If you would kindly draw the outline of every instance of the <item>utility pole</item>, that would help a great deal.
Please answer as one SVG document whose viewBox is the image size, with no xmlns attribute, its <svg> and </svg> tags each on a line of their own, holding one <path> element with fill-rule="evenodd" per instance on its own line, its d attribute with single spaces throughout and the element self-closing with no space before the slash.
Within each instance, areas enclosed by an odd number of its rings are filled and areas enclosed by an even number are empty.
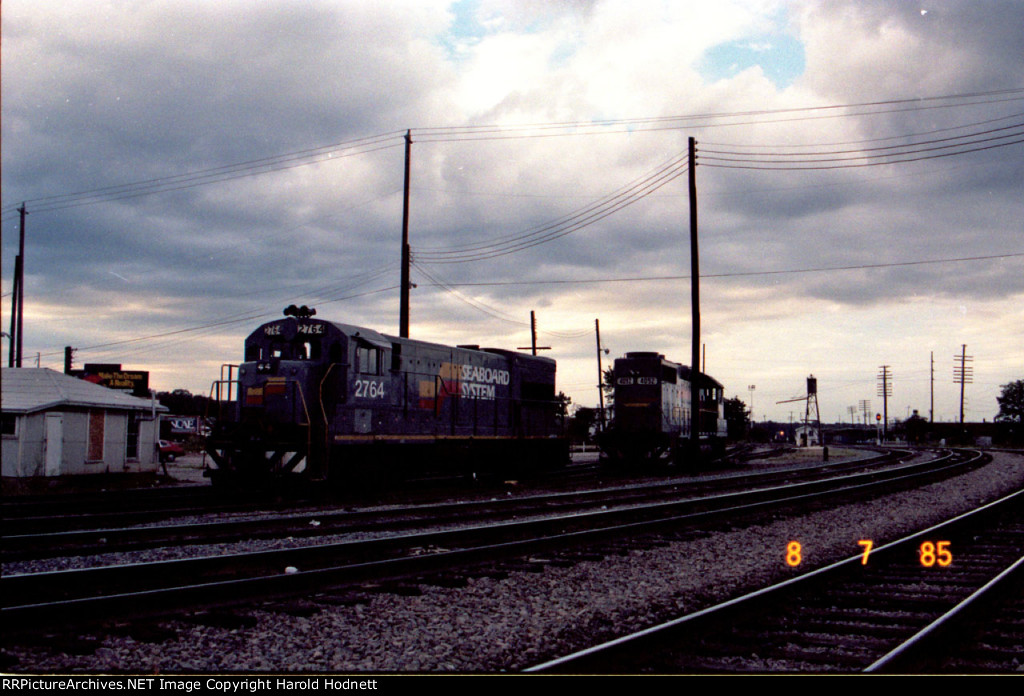
<svg viewBox="0 0 1024 696">
<path fill-rule="evenodd" d="M 966 364 L 973 361 L 973 356 L 966 355 L 966 344 L 962 344 L 962 352 L 960 356 L 954 356 L 954 360 L 959 360 L 959 368 L 954 364 L 954 383 L 960 383 L 960 410 L 959 421 L 962 430 L 964 423 L 964 409 L 965 383 L 973 383 L 973 367 Z"/>
<path fill-rule="evenodd" d="M 25 233 L 25 224 L 27 213 L 24 201 L 18 210 L 20 216 L 19 243 L 18 253 L 15 259 L 15 267 L 12 291 L 12 306 L 9 359 L 9 367 L 22 367 L 23 339 L 24 283 Z"/>
<path fill-rule="evenodd" d="M 699 271 L 697 197 L 695 172 L 696 168 L 696 142 L 691 136 L 688 140 L 688 182 L 690 225 L 691 289 L 691 312 L 692 328 L 691 351 L 691 370 L 692 378 L 691 387 L 690 442 L 695 455 L 699 448 L 699 414 L 700 374 L 698 370 L 700 354 Z"/>
<path fill-rule="evenodd" d="M 401 257 L 400 320 L 400 337 L 409 338 L 410 270 L 411 257 L 409 242 L 409 228 L 410 173 L 411 143 L 411 130 L 407 130 L 405 137 L 405 154 L 402 241 Z"/>
<path fill-rule="evenodd" d="M 934 354 L 933 350 L 930 354 L 930 397 L 929 422 L 934 424 Z"/>
<path fill-rule="evenodd" d="M 598 389 L 599 393 L 599 410 L 600 426 L 602 433 L 605 429 L 606 420 L 605 415 L 605 407 L 603 395 L 603 385 L 602 348 L 600 335 L 599 320 L 595 319 L 596 344 L 597 350 L 598 375 L 599 375 Z"/>
<path fill-rule="evenodd" d="M 887 426 L 888 422 L 887 411 L 887 402 L 888 398 L 892 393 L 892 374 L 888 365 L 884 365 L 879 367 L 881 371 L 877 377 L 882 381 L 878 386 L 878 396 L 883 397 L 883 442 L 887 441 Z"/>
<path fill-rule="evenodd" d="M 530 315 L 531 337 L 531 349 L 532 355 L 537 356 L 537 341 L 536 322 L 535 311 L 531 309 Z"/>
<path fill-rule="evenodd" d="M 868 421 L 869 415 L 871 408 L 870 400 L 860 400 L 859 404 L 861 409 L 864 421 L 864 425 L 868 427 Z"/>
<path fill-rule="evenodd" d="M 530 316 L 531 334 L 531 345 L 529 348 L 534 356 L 536 356 L 538 350 L 550 350 L 551 346 L 537 346 L 537 336 L 535 311 L 531 310 Z M 528 347 L 517 347 L 517 350 L 526 350 Z"/>
<path fill-rule="evenodd" d="M 8 367 L 16 367 L 17 343 L 18 333 L 17 328 L 18 308 L 18 304 L 20 285 L 19 277 L 21 262 L 21 257 L 16 255 L 12 288 L 11 323 L 10 334 L 5 334 L 9 339 L 9 344 Z"/>
</svg>

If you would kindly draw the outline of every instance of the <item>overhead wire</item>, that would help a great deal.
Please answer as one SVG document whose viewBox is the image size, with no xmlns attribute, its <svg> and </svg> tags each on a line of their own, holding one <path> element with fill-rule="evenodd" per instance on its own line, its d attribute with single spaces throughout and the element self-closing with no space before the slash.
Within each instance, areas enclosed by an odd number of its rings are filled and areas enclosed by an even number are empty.
<svg viewBox="0 0 1024 696">
<path fill-rule="evenodd" d="M 249 322 L 268 317 L 275 316 L 278 312 L 267 310 L 257 310 L 233 315 L 228 318 L 215 320 L 202 324 L 144 336 L 118 340 L 109 342 L 76 348 L 79 351 L 95 351 L 134 344 L 188 334 L 199 334 L 208 330 L 245 322 Z M 395 290 L 399 286 L 391 286 L 326 300 L 323 304 L 358 298 Z M 62 350 L 46 353 L 41 353 L 41 357 L 50 357 L 62 354 Z M 119 349 L 118 355 L 132 354 L 133 350 L 125 351 Z M 135 352 L 147 352 L 146 348 Z"/>
<path fill-rule="evenodd" d="M 608 133 L 611 127 L 622 126 L 628 131 L 734 126 L 755 123 L 777 123 L 794 119 L 768 120 L 773 116 L 797 113 L 831 112 L 825 118 L 876 115 L 896 112 L 963 107 L 1013 101 L 1024 99 L 1024 89 L 1007 89 L 947 95 L 844 104 L 669 116 L 503 125 L 471 125 L 415 128 L 417 142 L 438 142 L 516 137 L 521 138 L 592 134 L 598 130 Z M 100 188 L 24 200 L 35 204 L 31 212 L 45 212 L 183 189 L 306 165 L 338 157 L 346 157 L 399 146 L 402 142 L 403 131 L 397 130 L 317 147 L 164 177 L 160 177 Z M 761 120 L 723 123 L 696 123 L 703 120 L 756 117 Z M 0 209 L 3 220 L 9 219 L 17 209 L 13 204 Z M 849 112 L 850 109 L 868 109 L 860 112 Z"/>
<path fill-rule="evenodd" d="M 487 315 L 505 322 L 524 327 L 530 327 L 529 323 L 517 318 L 480 300 L 469 297 L 455 288 L 456 284 L 442 278 L 434 271 L 430 271 L 413 262 L 413 267 L 431 281 L 433 285 L 444 290 L 462 302 Z M 573 339 L 589 334 L 591 329 L 585 329 L 567 332 L 560 332 L 551 330 L 541 329 L 539 333 L 567 339 Z"/>
<path fill-rule="evenodd" d="M 856 270 L 865 270 L 976 261 L 1006 259 L 1024 257 L 1024 252 L 1002 254 L 913 261 L 866 264 L 860 264 L 760 271 L 746 271 L 722 273 L 701 273 L 700 279 L 768 276 Z M 688 280 L 692 277 L 688 274 L 676 275 L 644 276 L 610 278 L 597 278 L 538 280 L 465 282 L 450 283 L 451 287 L 526 286 L 537 285 L 570 285 L 623 283 Z"/>
<path fill-rule="evenodd" d="M 689 170 L 686 156 L 679 156 L 641 180 L 597 202 L 577 210 L 572 213 L 542 225 L 524 233 L 473 246 L 454 247 L 450 249 L 437 251 L 413 249 L 413 258 L 423 263 L 432 264 L 464 263 L 503 256 L 550 242 L 589 226 L 636 203 Z"/>
<path fill-rule="evenodd" d="M 443 289 L 460 301 L 489 316 L 502 321 L 520 326 L 529 326 L 523 320 L 514 318 L 507 314 L 482 302 L 469 297 L 455 289 L 452 285 L 440 279 L 414 261 L 413 260 L 412 265 L 419 272 L 432 281 L 433 284 Z"/>
<path fill-rule="evenodd" d="M 416 128 L 417 142 L 447 142 L 538 138 L 620 133 L 650 132 L 688 129 L 692 130 L 795 122 L 922 111 L 1012 102 L 1024 99 L 1024 88 L 992 92 L 861 103 L 733 112 L 716 112 L 697 115 L 552 123 L 424 128 Z M 818 112 L 817 111 L 835 112 L 822 115 L 785 118 L 767 118 L 790 113 Z M 974 100 L 940 104 L 922 104 L 930 101 L 968 99 Z M 749 120 L 720 122 L 715 119 L 744 118 Z M 1006 97 L 998 99 L 977 99 L 985 95 Z M 839 114 L 840 109 L 863 109 Z M 876 107 L 902 105 L 897 108 L 881 109 Z"/>
<path fill-rule="evenodd" d="M 320 147 L 303 150 L 174 175 L 58 195 L 48 196 L 25 200 L 24 204 L 32 203 L 31 213 L 47 212 L 100 203 L 118 201 L 158 193 L 164 193 L 242 178 L 260 174 L 285 170 L 331 160 L 345 158 L 400 146 L 402 142 L 399 132 L 380 134 Z M 6 218 L 17 209 L 13 206 L 8 206 L 1 211 Z"/>
<path fill-rule="evenodd" d="M 770 153 L 736 150 L 721 150 L 700 148 L 698 159 L 700 165 L 723 168 L 768 169 L 793 169 L 797 170 L 873 166 L 960 155 L 1017 144 L 1024 142 L 1024 122 L 1018 122 L 1011 125 L 943 138 L 935 138 L 923 141 L 854 150 L 838 150 L 807 152 L 774 152 Z M 827 164 L 840 161 L 844 164 Z M 955 150 L 950 152 L 938 152 L 943 150 Z"/>
<path fill-rule="evenodd" d="M 342 143 L 171 176 L 32 200 L 36 204 L 30 212 L 44 212 L 177 190 L 306 165 L 336 157 L 346 157 L 399 146 L 401 130 Z M 686 172 L 688 167 L 679 158 L 633 186 L 562 218 L 524 233 L 485 243 L 440 250 L 422 250 L 414 254 L 418 269 L 426 274 L 421 264 L 460 263 L 498 257 L 552 241 L 590 225 L 631 205 Z M 582 127 L 626 126 L 631 130 L 641 127 L 671 128 L 694 127 L 692 120 L 706 119 L 766 117 L 761 123 L 779 122 L 766 118 L 792 113 L 858 108 L 898 107 L 864 113 L 877 114 L 937 108 L 961 107 L 1023 99 L 1024 90 L 1017 89 L 935 97 L 816 107 L 590 122 L 536 124 L 514 127 L 521 137 L 541 137 L 525 133 L 528 129 L 560 130 L 567 135 Z M 747 161 L 726 159 L 710 150 L 702 151 L 700 162 L 702 166 L 762 169 L 819 169 L 877 165 L 953 156 L 1017 144 L 1024 141 L 1021 132 L 970 141 L 964 139 L 999 131 L 1020 128 L 1022 123 L 1004 128 L 945 139 L 887 148 L 904 152 L 877 156 L 888 161 L 851 163 L 870 157 L 856 156 L 839 165 L 821 165 L 819 160 L 807 162 L 765 159 L 763 153 L 741 152 Z M 470 140 L 510 132 L 510 127 L 466 126 L 446 129 L 416 129 L 419 142 L 442 142 L 441 138 Z M 237 318 L 155 335 L 95 346 L 120 345 L 251 320 L 263 315 L 246 314 Z M 722 275 L 716 277 L 781 273 L 812 272 L 817 269 Z M 880 267 L 879 265 L 839 267 L 824 270 Z M 568 282 L 621 282 L 627 279 L 610 279 L 605 281 L 563 281 Z M 956 152 L 925 154 L 951 148 L 958 148 Z M 961 141 L 954 145 L 936 145 L 953 139 Z M 17 209 L 11 206 L 2 211 L 5 216 Z M 794 163 L 815 165 L 793 167 Z M 383 289 L 354 296 L 387 291 Z M 340 301 L 349 297 L 340 297 L 329 301 Z M 1011 255 L 981 258 L 1004 258 Z M 849 113 L 838 116 L 864 115 Z M 936 102 L 958 100 L 953 103 Z"/>
</svg>

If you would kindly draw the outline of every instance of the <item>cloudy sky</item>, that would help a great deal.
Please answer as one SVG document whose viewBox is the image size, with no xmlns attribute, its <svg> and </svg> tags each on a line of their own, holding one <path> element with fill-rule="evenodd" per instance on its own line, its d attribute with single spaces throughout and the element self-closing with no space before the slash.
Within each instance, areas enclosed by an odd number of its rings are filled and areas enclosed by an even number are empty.
<svg viewBox="0 0 1024 696">
<path fill-rule="evenodd" d="M 992 420 L 1001 384 L 1024 377 L 1024 4 L 1010 0 L 875 1 L 669 0 L 377 2 L 356 1 L 6 0 L 2 6 L 2 320 L 7 332 L 21 202 L 26 206 L 25 362 L 62 369 L 64 345 L 77 347 L 76 362 L 112 362 L 151 372 L 151 387 L 206 393 L 221 364 L 240 361 L 243 337 L 291 303 L 314 305 L 319 316 L 397 334 L 404 135 L 411 130 L 412 338 L 514 348 L 529 345 L 529 311 L 537 311 L 540 342 L 559 363 L 559 388 L 581 405 L 597 404 L 596 318 L 610 359 L 632 350 L 655 350 L 686 364 L 690 355 L 690 267 L 686 153 L 688 137 L 697 139 L 702 327 L 707 371 L 762 416 L 788 420 L 803 404 L 778 402 L 804 394 L 807 375 L 817 376 L 823 420 L 846 420 L 863 399 L 880 412 L 876 375 L 887 364 L 894 378 L 889 415 L 929 414 L 930 355 L 934 354 L 935 419 L 956 419 L 960 403 L 953 358 L 966 343 L 975 381 L 967 386 L 966 418 Z"/>
</svg>

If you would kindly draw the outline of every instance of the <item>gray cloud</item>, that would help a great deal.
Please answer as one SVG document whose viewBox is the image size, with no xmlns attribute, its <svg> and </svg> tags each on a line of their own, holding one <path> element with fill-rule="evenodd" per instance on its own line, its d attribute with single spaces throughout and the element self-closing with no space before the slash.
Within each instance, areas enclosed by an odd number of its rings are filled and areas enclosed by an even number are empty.
<svg viewBox="0 0 1024 696">
<path fill-rule="evenodd" d="M 946 2 L 924 15 L 914 6 L 884 2 L 786 3 L 762 15 L 742 4 L 721 8 L 656 4 L 643 13 L 614 0 L 554 11 L 548 5 L 482 3 L 472 23 L 444 3 L 151 3 L 115 10 L 80 4 L 7 1 L 3 21 L 3 292 L 8 293 L 18 226 L 12 207 L 28 199 L 28 349 L 56 356 L 65 345 L 87 346 L 279 311 L 287 302 L 323 303 L 322 315 L 391 332 L 396 326 L 403 130 L 413 128 L 413 247 L 421 251 L 513 237 L 584 208 L 682 151 L 690 134 L 702 148 L 844 144 L 927 133 L 1024 112 L 1019 93 L 975 106 L 921 110 L 863 109 L 771 115 L 765 111 L 1022 88 L 1021 9 L 1016 3 Z M 983 302 L 989 312 L 1002 312 L 1024 293 L 1021 258 L 795 275 L 755 275 L 770 271 L 1021 253 L 1023 144 L 941 160 L 837 171 L 768 172 L 698 167 L 703 272 L 755 274 L 708 281 L 704 307 L 723 371 L 740 384 L 758 373 L 744 358 L 751 327 L 770 320 L 786 326 L 795 308 L 883 315 L 903 303 Z M 432 340 L 521 341 L 530 308 L 543 310 L 542 326 L 565 333 L 586 331 L 598 315 L 610 341 L 639 350 L 646 339 L 685 361 L 688 326 L 686 280 L 620 284 L 459 286 L 475 308 L 414 269 L 414 326 Z M 476 262 L 423 267 L 449 284 L 688 275 L 689 271 L 685 176 L 620 212 L 550 243 Z M 44 197 L 187 173 L 392 132 L 379 151 L 203 186 L 44 213 Z M 152 364 L 158 387 L 204 389 L 207 365 L 232 360 L 256 317 L 225 328 L 83 353 L 83 358 Z M 782 91 L 755 69 L 709 86 L 696 66 L 707 49 L 777 22 L 781 12 L 806 50 L 806 73 Z M 742 112 L 732 119 L 694 118 L 678 131 L 646 131 L 634 123 L 603 134 L 455 142 L 433 135 L 428 127 L 564 122 Z M 567 380 L 589 384 L 592 335 L 558 341 Z M 843 344 L 851 328 L 822 316 L 828 339 Z M 765 351 L 788 351 L 781 328 L 764 333 Z M 201 370 L 172 364 L 184 352 Z M 689 42 L 666 39 L 685 24 Z"/>
</svg>

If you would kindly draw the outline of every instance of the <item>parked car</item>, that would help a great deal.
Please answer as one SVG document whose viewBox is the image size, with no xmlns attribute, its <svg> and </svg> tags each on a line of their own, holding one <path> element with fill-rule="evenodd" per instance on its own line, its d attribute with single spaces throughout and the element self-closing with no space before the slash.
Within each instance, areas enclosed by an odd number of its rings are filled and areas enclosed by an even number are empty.
<svg viewBox="0 0 1024 696">
<path fill-rule="evenodd" d="M 180 443 L 163 440 L 159 440 L 160 462 L 173 462 L 179 456 L 183 456 L 185 453 L 183 448 Z"/>
</svg>

